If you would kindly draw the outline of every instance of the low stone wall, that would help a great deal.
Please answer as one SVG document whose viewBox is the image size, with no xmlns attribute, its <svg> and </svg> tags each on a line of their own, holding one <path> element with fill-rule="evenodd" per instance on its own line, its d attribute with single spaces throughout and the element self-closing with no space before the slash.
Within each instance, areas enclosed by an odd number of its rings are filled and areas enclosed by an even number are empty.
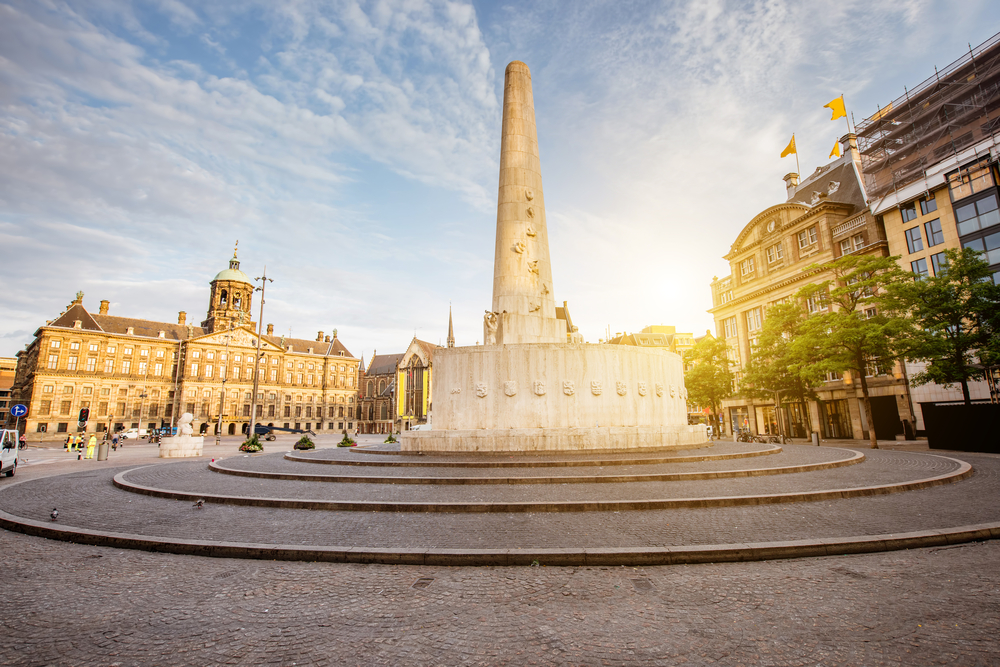
<svg viewBox="0 0 1000 667">
<path fill-rule="evenodd" d="M 527 452 L 617 450 L 652 448 L 665 449 L 701 444 L 706 442 L 704 426 L 670 426 L 666 427 L 617 427 L 526 429 L 433 430 L 402 433 L 401 451 L 444 452 Z"/>
<path fill-rule="evenodd" d="M 179 435 L 181 436 L 166 437 L 162 438 L 159 447 L 159 458 L 177 458 L 202 456 L 203 450 L 204 437 L 200 436 L 195 436 Z"/>
</svg>

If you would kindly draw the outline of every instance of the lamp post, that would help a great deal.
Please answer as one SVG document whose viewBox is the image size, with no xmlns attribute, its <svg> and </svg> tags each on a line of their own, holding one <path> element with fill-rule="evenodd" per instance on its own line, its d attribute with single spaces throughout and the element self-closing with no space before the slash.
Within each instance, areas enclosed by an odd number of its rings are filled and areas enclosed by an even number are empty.
<svg viewBox="0 0 1000 667">
<path fill-rule="evenodd" d="M 263 331 L 263 309 L 265 301 L 265 290 L 267 282 L 273 282 L 273 279 L 267 278 L 265 265 L 263 275 L 253 280 L 262 282 L 259 287 L 254 288 L 254 291 L 260 291 L 261 293 L 256 351 L 255 355 L 254 376 L 251 410 L 249 429 L 247 435 L 248 439 L 254 435 L 256 417 L 257 395 L 259 384 L 262 331 Z"/>
<path fill-rule="evenodd" d="M 220 394 L 219 412 L 218 416 L 217 427 L 216 440 L 215 444 L 220 446 L 221 442 L 222 416 L 223 416 L 225 392 L 225 387 L 228 377 L 228 372 L 224 372 L 222 375 L 222 386 Z M 227 364 L 229 363 L 228 356 L 228 349 L 233 327 L 231 323 L 230 325 L 229 332 L 223 336 L 226 339 L 225 352 Z"/>
</svg>

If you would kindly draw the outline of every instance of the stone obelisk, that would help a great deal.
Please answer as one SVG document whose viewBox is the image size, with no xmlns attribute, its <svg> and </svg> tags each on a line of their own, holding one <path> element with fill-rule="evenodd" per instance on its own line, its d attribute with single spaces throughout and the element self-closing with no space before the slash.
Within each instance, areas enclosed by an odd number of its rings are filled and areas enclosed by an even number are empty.
<svg viewBox="0 0 1000 667">
<path fill-rule="evenodd" d="M 497 319 L 496 344 L 502 344 L 566 342 L 566 322 L 556 318 L 551 269 L 530 70 L 523 62 L 513 61 L 506 67 L 503 108 L 492 310 Z"/>
</svg>

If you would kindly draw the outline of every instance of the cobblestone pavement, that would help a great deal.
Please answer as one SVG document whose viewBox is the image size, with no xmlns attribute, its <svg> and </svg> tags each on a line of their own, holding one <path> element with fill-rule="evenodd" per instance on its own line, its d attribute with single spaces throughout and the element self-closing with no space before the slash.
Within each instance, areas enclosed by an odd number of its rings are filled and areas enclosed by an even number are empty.
<svg viewBox="0 0 1000 667">
<path fill-rule="evenodd" d="M 512 548 L 618 548 L 732 544 L 872 535 L 958 527 L 1000 521 L 1000 456 L 964 454 L 960 457 L 974 466 L 975 474 L 966 480 L 918 491 L 820 502 L 801 502 L 759 506 L 608 512 L 566 512 L 467 514 L 319 511 L 207 504 L 201 510 L 193 510 L 190 502 L 162 499 L 122 491 L 109 484 L 112 473 L 123 468 L 93 469 L 75 474 L 40 479 L 0 489 L 0 509 L 20 517 L 46 522 L 52 506 L 60 508 L 60 524 L 102 531 L 163 537 L 255 543 L 373 548 L 499 549 Z M 928 465 L 944 459 L 911 453 L 868 451 L 869 462 L 843 469 L 856 470 L 875 465 L 872 461 L 898 458 L 915 476 L 929 476 Z M 199 468 L 204 471 L 204 463 L 146 467 L 149 472 Z M 227 482 L 242 479 L 205 471 L 205 475 Z M 742 480 L 711 480 L 697 484 L 731 483 Z M 615 485 L 593 485 L 599 493 Z M 290 492 L 302 484 L 285 482 Z M 767 485 L 776 478 L 754 478 Z M 804 474 L 810 478 L 833 471 Z M 338 486 L 316 482 L 319 487 Z M 390 485 L 371 485 L 383 489 Z"/>
<path fill-rule="evenodd" d="M 3 594 L 0 598 L 0 664 L 77 666 L 222 665 L 688 665 L 821 667 L 962 665 L 984 667 L 1000 663 L 1000 541 L 901 552 L 753 563 L 627 568 L 619 567 L 427 567 L 229 560 L 128 551 L 64 543 L 0 531 Z"/>
</svg>

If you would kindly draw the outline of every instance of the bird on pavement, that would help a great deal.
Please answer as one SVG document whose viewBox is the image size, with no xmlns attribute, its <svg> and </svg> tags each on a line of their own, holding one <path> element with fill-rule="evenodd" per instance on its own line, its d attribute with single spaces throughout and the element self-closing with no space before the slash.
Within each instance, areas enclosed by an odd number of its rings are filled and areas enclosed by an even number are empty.
<svg viewBox="0 0 1000 667">
<path fill-rule="evenodd" d="M 203 507 L 204 503 L 204 499 L 198 499 L 194 504 L 193 506 L 195 509 L 199 509 Z"/>
<path fill-rule="evenodd" d="M 56 521 L 58 518 L 59 513 L 57 509 L 55 508 L 54 507 L 50 515 L 52 521 Z"/>
</svg>

